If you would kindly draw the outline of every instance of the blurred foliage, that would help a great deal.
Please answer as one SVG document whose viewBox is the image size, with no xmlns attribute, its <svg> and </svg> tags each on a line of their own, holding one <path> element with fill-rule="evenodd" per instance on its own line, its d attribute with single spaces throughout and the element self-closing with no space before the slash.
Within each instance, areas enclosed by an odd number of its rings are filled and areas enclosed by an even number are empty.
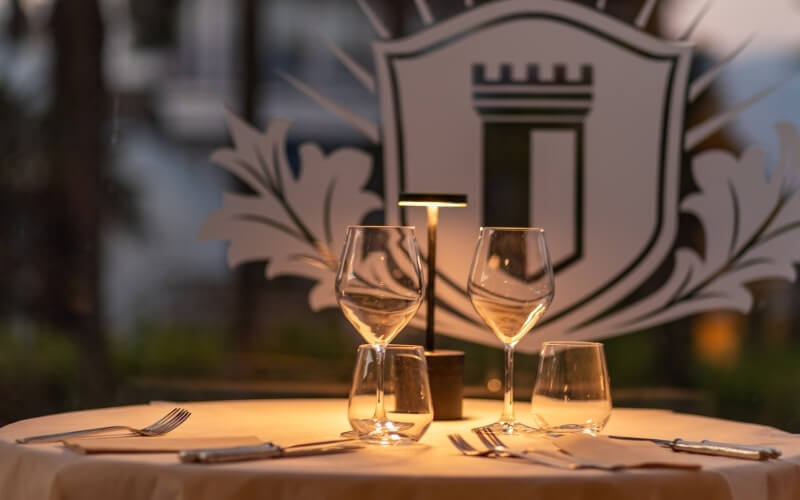
<svg viewBox="0 0 800 500">
<path fill-rule="evenodd" d="M 123 380 L 127 377 L 145 375 L 159 377 L 212 377 L 222 375 L 225 364 L 226 348 L 223 332 L 196 325 L 169 325 L 145 324 L 140 327 L 136 336 L 117 339 L 113 346 L 114 367 L 119 378 Z"/>
<path fill-rule="evenodd" d="M 292 319 L 260 330 L 252 346 L 244 352 L 238 352 L 234 341 L 226 330 L 199 325 L 151 323 L 139 324 L 136 336 L 120 338 L 113 343 L 114 369 L 121 383 L 137 378 L 158 379 L 193 379 L 199 387 L 206 381 L 250 382 L 254 381 L 299 382 L 314 382 L 322 384 L 333 382 L 349 382 L 357 339 L 354 333 L 347 330 L 339 319 L 324 313 L 304 323 Z"/>
<path fill-rule="evenodd" d="M 272 393 L 261 387 L 247 384 L 271 382 L 273 388 L 303 382 L 313 383 L 305 387 L 341 386 L 349 384 L 356 345 L 360 342 L 357 335 L 332 312 L 313 316 L 318 323 L 312 326 L 291 320 L 262 332 L 255 347 L 248 353 L 234 353 L 225 329 L 195 325 L 150 323 L 138 325 L 136 336 L 116 338 L 111 347 L 117 404 L 139 403 L 159 396 L 158 387 L 150 386 L 133 394 L 125 387 L 143 377 L 149 380 L 191 380 L 195 384 L 186 397 L 248 397 L 301 396 L 309 394 L 285 392 Z M 800 374 L 800 346 L 790 340 L 781 345 L 770 344 L 757 337 L 750 338 L 742 345 L 735 362 L 727 364 L 712 363 L 690 352 L 690 362 L 677 368 L 685 372 L 687 382 L 682 389 L 706 400 L 688 410 L 713 416 L 771 425 L 790 431 L 800 431 L 800 400 L 795 390 Z M 78 408 L 76 396 L 81 382 L 79 376 L 80 352 L 76 343 L 63 333 L 40 327 L 12 328 L 8 324 L 0 329 L 0 392 L 3 396 L 0 412 L 0 424 L 39 414 Z M 644 331 L 604 341 L 614 391 L 621 394 L 632 388 L 641 389 L 646 405 L 688 411 L 685 402 L 678 399 L 658 399 L 657 388 L 671 385 L 659 366 L 669 361 L 661 350 L 665 333 L 661 331 Z M 503 355 L 499 349 L 441 337 L 441 348 L 460 349 L 466 352 L 465 380 L 468 386 L 483 388 L 491 378 L 503 379 Z M 517 397 L 527 399 L 534 382 L 538 356 L 521 354 L 517 356 Z M 401 335 L 397 343 L 416 343 L 422 332 L 410 331 Z M 226 382 L 222 393 L 217 385 L 203 392 L 209 382 Z M 235 367 L 246 362 L 250 368 L 244 377 Z M 238 384 L 252 388 L 248 392 L 231 391 Z M 615 404 L 628 406 L 628 401 L 615 398 Z M 484 396 L 493 396 L 487 389 Z"/>
<path fill-rule="evenodd" d="M 782 346 L 766 346 L 760 343 L 752 342 L 742 349 L 740 356 L 736 363 L 728 366 L 714 366 L 695 359 L 691 369 L 692 379 L 696 386 L 705 390 L 715 398 L 717 414 L 727 418 L 774 426 L 794 432 L 800 431 L 800 397 L 797 392 L 798 381 L 800 381 L 800 345 L 792 343 Z"/>
<path fill-rule="evenodd" d="M 8 325 L 1 325 L 0 330 L 0 424 L 20 418 L 49 412 L 62 411 L 76 408 L 80 383 L 79 374 L 80 353 L 77 345 L 62 333 L 39 327 L 27 328 L 12 328 Z"/>
<path fill-rule="evenodd" d="M 613 387 L 640 387 L 659 383 L 657 374 L 654 368 L 657 364 L 658 355 L 657 350 L 658 346 L 654 337 L 658 333 L 648 331 L 621 336 L 605 340 L 604 345 L 611 381 Z"/>
</svg>

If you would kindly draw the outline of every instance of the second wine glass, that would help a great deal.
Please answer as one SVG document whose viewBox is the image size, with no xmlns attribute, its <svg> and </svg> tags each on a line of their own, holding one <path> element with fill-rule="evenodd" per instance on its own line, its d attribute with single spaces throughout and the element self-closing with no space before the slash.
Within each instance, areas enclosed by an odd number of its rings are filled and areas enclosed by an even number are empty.
<svg viewBox="0 0 800 500">
<path fill-rule="evenodd" d="M 534 432 L 533 428 L 519 422 L 515 419 L 513 377 L 514 350 L 517 344 L 535 325 L 549 306 L 554 296 L 554 277 L 543 229 L 537 228 L 509 228 L 485 227 L 481 230 L 475 251 L 468 281 L 468 294 L 475 310 L 492 331 L 504 343 L 506 357 L 503 413 L 498 421 L 482 428 L 498 433 L 511 434 Z"/>
<path fill-rule="evenodd" d="M 402 433 L 405 423 L 392 421 L 387 418 L 384 403 L 384 373 L 383 366 L 387 346 L 415 315 L 423 300 L 424 286 L 418 247 L 413 227 L 395 226 L 349 226 L 336 278 L 336 292 L 337 300 L 345 316 L 374 350 L 376 382 L 376 402 L 373 417 L 354 427 L 362 440 L 383 444 L 394 444 L 404 440 Z"/>
</svg>

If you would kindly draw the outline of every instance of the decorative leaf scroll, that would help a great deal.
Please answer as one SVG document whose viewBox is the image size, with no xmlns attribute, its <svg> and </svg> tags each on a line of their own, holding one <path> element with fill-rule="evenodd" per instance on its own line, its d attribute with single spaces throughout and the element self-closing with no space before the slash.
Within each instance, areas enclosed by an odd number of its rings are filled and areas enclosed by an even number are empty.
<svg viewBox="0 0 800 500">
<path fill-rule="evenodd" d="M 781 146 L 781 155 L 776 169 L 770 174 L 763 151 L 751 147 L 738 158 L 725 151 L 710 151 L 696 155 L 693 164 L 693 174 L 700 191 L 686 197 L 682 202 L 682 209 L 696 216 L 703 226 L 705 235 L 705 251 L 703 256 L 693 249 L 680 247 L 675 253 L 675 265 L 671 276 L 658 292 L 608 319 L 619 328 L 629 331 L 663 323 L 670 320 L 706 310 L 729 309 L 747 312 L 752 307 L 752 298 L 745 285 L 758 279 L 784 279 L 792 281 L 796 278 L 794 264 L 800 261 L 800 139 L 797 131 L 791 124 L 779 123 L 776 127 Z"/>
<path fill-rule="evenodd" d="M 653 326 L 702 311 L 728 309 L 746 312 L 752 307 L 752 298 L 745 285 L 758 279 L 796 279 L 794 264 L 800 261 L 800 136 L 792 124 L 776 124 L 781 146 L 779 165 L 770 173 L 762 150 L 751 147 L 738 158 L 724 150 L 699 153 L 693 160 L 693 175 L 700 190 L 682 199 L 681 208 L 697 217 L 704 229 L 704 251 L 683 247 L 675 250 L 673 272 L 658 291 L 614 313 L 569 332 L 573 338 L 599 338 Z M 336 305 L 334 290 L 335 273 L 346 225 L 360 222 L 371 211 L 383 207 L 379 196 L 361 189 L 371 174 L 372 159 L 366 152 L 346 147 L 326 155 L 315 143 L 303 143 L 299 149 L 299 175 L 294 174 L 287 157 L 287 135 L 291 123 L 279 119 L 271 123 L 264 134 L 229 113 L 228 120 L 235 147 L 216 150 L 211 158 L 246 184 L 255 194 L 225 193 L 222 208 L 211 214 L 202 229 L 202 238 L 231 240 L 228 258 L 231 267 L 247 261 L 267 261 L 266 276 L 292 275 L 310 278 L 316 282 L 308 298 L 313 310 Z M 459 337 L 479 340 L 482 336 L 481 328 L 456 317 L 470 312 L 446 307 L 441 300 L 436 309 L 445 321 L 439 326 L 443 334 L 459 330 Z"/>
<path fill-rule="evenodd" d="M 382 199 L 373 193 L 362 190 L 372 172 L 372 157 L 363 151 L 351 148 L 338 149 L 327 155 L 314 143 L 304 143 L 299 148 L 299 174 L 295 176 L 287 158 L 287 139 L 290 121 L 274 120 L 263 134 L 229 112 L 228 121 L 235 148 L 221 148 L 212 154 L 211 160 L 231 172 L 249 187 L 255 194 L 226 193 L 221 208 L 209 216 L 201 231 L 201 238 L 231 240 L 227 261 L 231 267 L 250 261 L 267 261 L 266 278 L 282 275 L 292 275 L 314 279 L 316 283 L 309 295 L 310 307 L 315 310 L 336 305 L 333 282 L 346 225 L 359 223 L 371 211 L 382 208 Z"/>
</svg>

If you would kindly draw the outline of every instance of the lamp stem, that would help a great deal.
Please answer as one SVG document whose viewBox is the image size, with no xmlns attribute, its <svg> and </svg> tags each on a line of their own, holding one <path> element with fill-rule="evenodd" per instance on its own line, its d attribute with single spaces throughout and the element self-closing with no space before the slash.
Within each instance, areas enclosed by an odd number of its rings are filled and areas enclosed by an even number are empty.
<svg viewBox="0 0 800 500">
<path fill-rule="evenodd" d="M 435 322 L 435 288 L 436 266 L 436 246 L 438 219 L 438 206 L 427 206 L 428 238 L 428 280 L 426 294 L 427 311 L 426 320 L 426 341 L 425 346 L 427 351 L 435 351 L 435 336 L 434 332 Z"/>
</svg>

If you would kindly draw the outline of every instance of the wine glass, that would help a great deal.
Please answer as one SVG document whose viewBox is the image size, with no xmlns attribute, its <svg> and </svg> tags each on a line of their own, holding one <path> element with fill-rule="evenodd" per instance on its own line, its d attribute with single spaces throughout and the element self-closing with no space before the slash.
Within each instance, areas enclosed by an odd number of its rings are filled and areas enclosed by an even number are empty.
<svg viewBox="0 0 800 500">
<path fill-rule="evenodd" d="M 533 428 L 516 421 L 514 411 L 513 366 L 515 346 L 534 326 L 542 316 L 552 301 L 554 294 L 554 277 L 543 230 L 539 228 L 511 228 L 483 227 L 480 232 L 469 276 L 468 293 L 475 310 L 492 331 L 504 343 L 506 359 L 503 413 L 498 421 L 483 428 L 495 433 L 514 434 L 536 432 Z"/>
<path fill-rule="evenodd" d="M 356 429 L 361 439 L 382 444 L 390 444 L 402 439 L 398 434 L 405 424 L 387 419 L 384 403 L 383 365 L 387 346 L 415 315 L 423 300 L 424 290 L 423 277 L 418 247 L 413 227 L 393 226 L 349 226 L 337 274 L 335 287 L 337 300 L 345 316 L 374 350 L 377 377 L 375 410 L 370 422 Z M 362 431 L 369 426 L 369 432 Z"/>
</svg>

